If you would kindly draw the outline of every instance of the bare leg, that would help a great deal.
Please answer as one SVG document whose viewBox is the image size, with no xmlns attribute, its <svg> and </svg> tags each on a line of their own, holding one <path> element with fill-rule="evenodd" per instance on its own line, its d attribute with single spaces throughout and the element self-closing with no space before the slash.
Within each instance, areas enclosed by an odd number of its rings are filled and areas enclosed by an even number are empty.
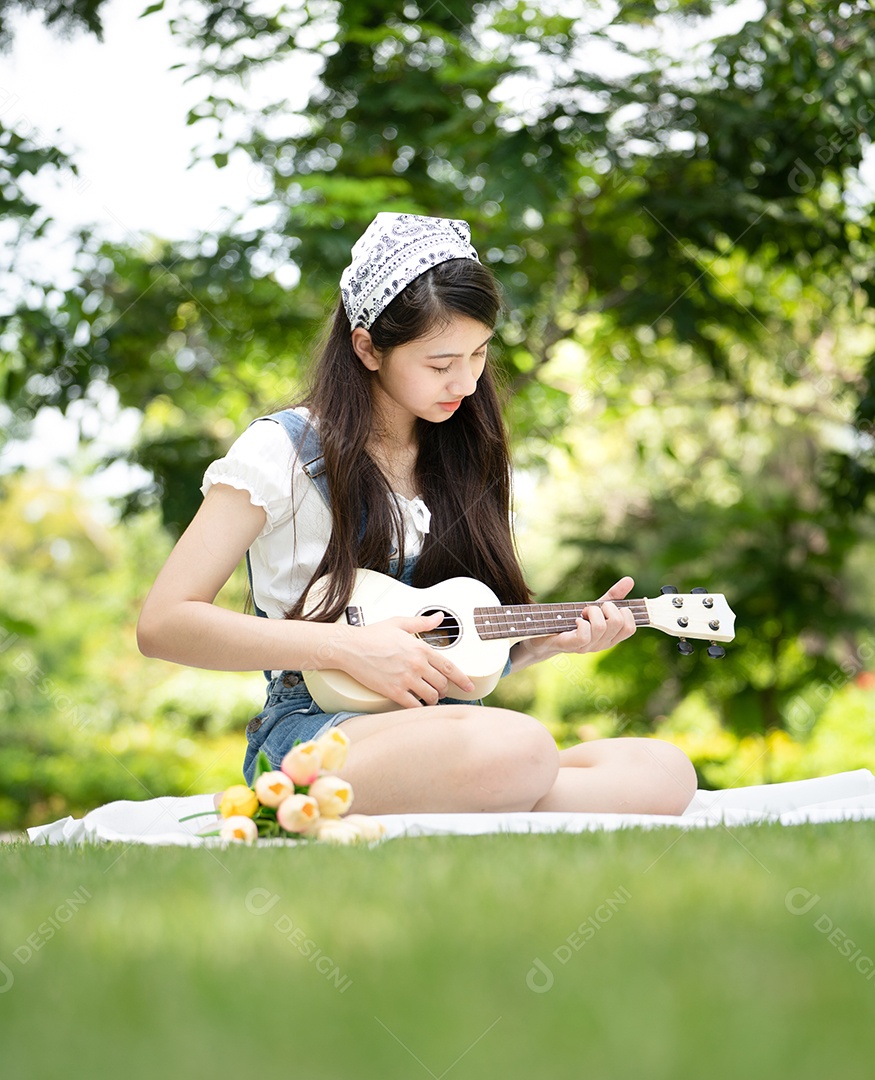
<svg viewBox="0 0 875 1080">
<path fill-rule="evenodd" d="M 531 716 L 509 710 L 475 706 L 438 706 L 353 717 L 342 724 L 351 741 L 348 762 L 340 774 L 354 786 L 356 811 L 367 813 L 517 811 L 606 812 L 681 814 L 696 790 L 695 770 L 681 750 L 661 740 L 628 738 L 592 741 L 559 752 L 547 730 Z"/>
<path fill-rule="evenodd" d="M 559 767 L 559 752 L 552 737 L 534 718 L 514 711 L 487 707 L 444 705 L 350 718 L 341 725 L 351 742 L 347 763 L 339 774 L 354 786 L 354 810 L 365 813 L 527 811 L 555 782 Z"/>
<path fill-rule="evenodd" d="M 686 809 L 695 793 L 697 785 L 695 770 L 687 757 L 680 749 L 665 741 L 645 738 L 599 739 L 560 751 L 560 769 L 554 786 L 533 807 L 538 811 L 605 812 L 679 815 Z"/>
</svg>

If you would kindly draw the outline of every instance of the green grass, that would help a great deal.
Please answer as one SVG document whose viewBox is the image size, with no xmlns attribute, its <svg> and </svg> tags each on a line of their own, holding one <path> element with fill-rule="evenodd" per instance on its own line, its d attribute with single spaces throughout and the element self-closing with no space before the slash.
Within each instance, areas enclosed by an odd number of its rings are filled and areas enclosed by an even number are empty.
<svg viewBox="0 0 875 1080">
<path fill-rule="evenodd" d="M 0 847 L 0 989 L 0 1041 L 5 1075 L 31 1079 L 302 1076 L 314 1080 L 525 1077 L 672 1080 L 750 1077 L 867 1080 L 873 1075 L 871 1023 L 875 984 L 856 968 L 875 958 L 875 825 L 841 825 L 526 836 L 448 837 L 387 842 L 371 849 L 296 848 L 198 850 L 109 845 L 76 849 Z M 296 928 L 332 961 L 324 973 L 289 937 Z M 848 958 L 823 930 L 832 926 L 855 943 Z M 789 912 L 787 895 L 799 907 L 809 892 L 820 897 L 804 915 Z M 554 980 L 544 993 L 526 985 L 535 957 L 542 961 L 534 985 Z M 570 940 L 581 924 L 593 933 Z"/>
</svg>

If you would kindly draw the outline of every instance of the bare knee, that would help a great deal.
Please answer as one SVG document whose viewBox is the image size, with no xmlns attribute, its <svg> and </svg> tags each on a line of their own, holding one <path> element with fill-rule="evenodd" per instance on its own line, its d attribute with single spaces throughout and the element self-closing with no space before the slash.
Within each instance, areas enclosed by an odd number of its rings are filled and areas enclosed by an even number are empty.
<svg viewBox="0 0 875 1080">
<path fill-rule="evenodd" d="M 526 714 L 510 710 L 478 708 L 478 721 L 470 731 L 473 753 L 471 762 L 482 810 L 495 812 L 529 810 L 554 784 L 559 770 L 559 752 L 553 737 L 537 720 Z"/>
<path fill-rule="evenodd" d="M 685 811 L 697 791 L 697 778 L 695 769 L 688 757 L 680 748 L 669 742 L 658 739 L 641 739 L 645 760 L 651 773 L 654 795 L 659 808 L 651 811 L 668 815 L 680 815 Z"/>
</svg>

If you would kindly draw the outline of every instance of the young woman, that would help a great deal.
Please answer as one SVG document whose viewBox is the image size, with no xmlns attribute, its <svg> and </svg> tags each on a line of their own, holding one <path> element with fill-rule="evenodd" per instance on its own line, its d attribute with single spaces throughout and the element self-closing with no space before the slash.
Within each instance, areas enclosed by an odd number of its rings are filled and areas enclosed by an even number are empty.
<svg viewBox="0 0 875 1080">
<path fill-rule="evenodd" d="M 510 521 L 510 459 L 487 350 L 501 306 L 493 276 L 480 264 L 466 222 L 381 212 L 352 250 L 352 262 L 341 278 L 342 299 L 304 404 L 254 422 L 206 473 L 203 504 L 161 571 L 145 603 L 137 628 L 143 654 L 214 670 L 265 670 L 269 680 L 265 709 L 248 724 L 244 774 L 249 781 L 260 749 L 276 767 L 293 744 L 341 723 L 351 746 L 343 775 L 354 787 L 357 812 L 587 811 L 680 814 L 697 788 L 694 770 L 682 751 L 665 741 L 640 738 L 598 740 L 559 751 L 546 729 L 532 715 L 446 697 L 449 684 L 473 692 L 468 674 L 416 636 L 440 623 L 442 616 L 394 617 L 364 627 L 337 623 L 349 600 L 356 568 L 370 567 L 422 588 L 455 576 L 475 577 L 490 586 L 504 604 L 529 603 L 530 595 L 514 551 Z M 575 630 L 519 642 L 511 651 L 509 670 L 516 671 L 560 653 L 592 653 L 613 646 L 635 632 L 632 613 L 609 602 L 626 597 L 634 582 L 626 576 L 578 618 Z M 301 671 L 338 669 L 403 708 L 380 713 L 322 712 L 305 688 Z M 256 616 L 215 607 L 216 595 L 248 551 Z M 315 611 L 304 605 L 308 587 L 327 574 L 332 585 Z"/>
</svg>

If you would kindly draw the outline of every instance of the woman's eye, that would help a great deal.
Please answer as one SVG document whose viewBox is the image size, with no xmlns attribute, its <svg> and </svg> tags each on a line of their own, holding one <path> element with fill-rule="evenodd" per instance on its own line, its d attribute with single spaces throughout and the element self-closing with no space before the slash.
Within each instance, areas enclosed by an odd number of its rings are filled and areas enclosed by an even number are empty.
<svg viewBox="0 0 875 1080">
<path fill-rule="evenodd" d="M 433 370 L 438 373 L 445 374 L 449 372 L 450 368 L 451 367 L 447 366 L 442 368 L 434 367 Z"/>
</svg>

